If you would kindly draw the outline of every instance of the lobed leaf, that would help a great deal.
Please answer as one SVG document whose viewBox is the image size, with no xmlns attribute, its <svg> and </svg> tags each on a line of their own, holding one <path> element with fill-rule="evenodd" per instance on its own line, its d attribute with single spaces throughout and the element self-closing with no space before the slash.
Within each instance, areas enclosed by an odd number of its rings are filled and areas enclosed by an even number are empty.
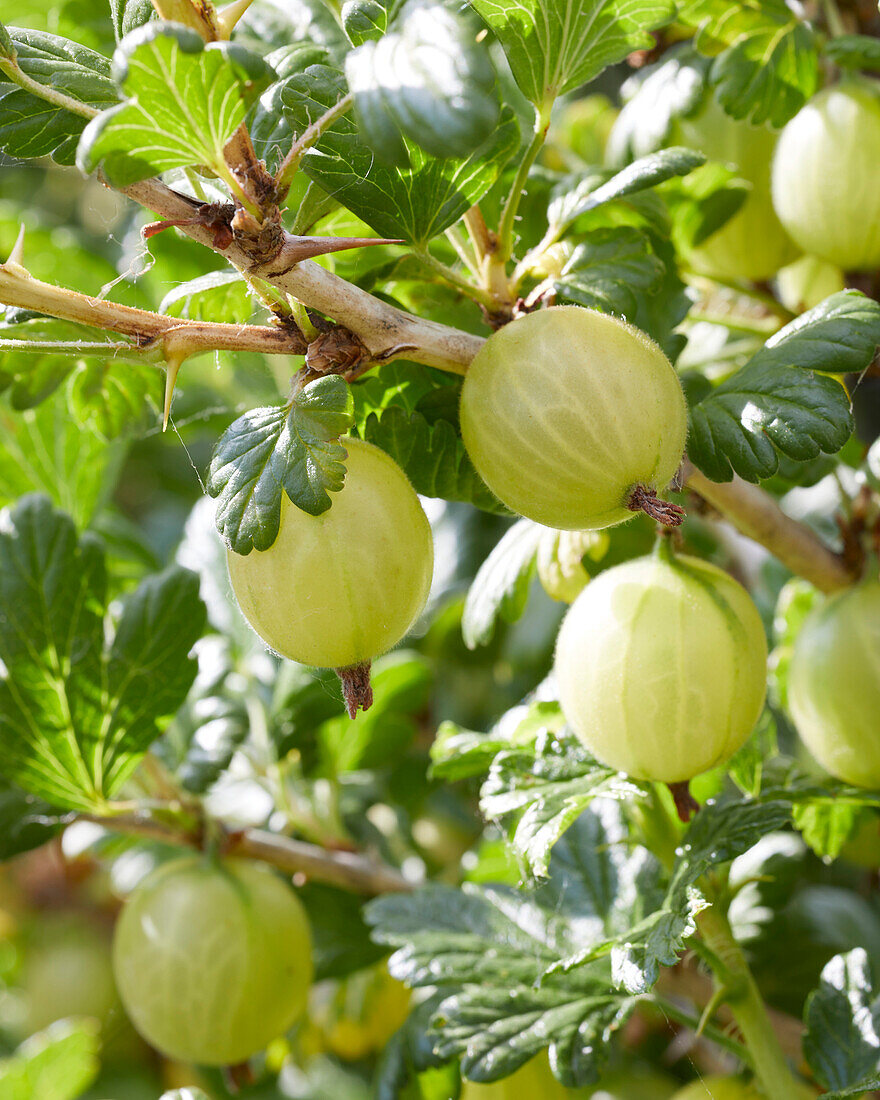
<svg viewBox="0 0 880 1100">
<path fill-rule="evenodd" d="M 683 22 L 698 29 L 694 43 L 701 52 L 714 57 L 710 72 L 710 82 L 717 86 L 719 99 L 727 112 L 736 118 L 748 118 L 755 124 L 767 123 L 780 128 L 797 112 L 816 90 L 818 82 L 818 55 L 813 31 L 784 0 L 749 0 L 733 5 L 724 0 L 686 0 L 679 7 L 678 16 Z"/>
<path fill-rule="evenodd" d="M 556 97 L 593 79 L 605 68 L 622 60 L 633 51 L 654 46 L 649 31 L 670 21 L 676 6 L 667 0 L 472 0 L 472 5 L 499 38 L 517 83 L 527 98 L 542 110 L 547 110 Z"/>
<path fill-rule="evenodd" d="M 97 1021 L 85 1020 L 60 1020 L 25 1040 L 10 1058 L 0 1060 L 0 1094 L 11 1100 L 77 1100 L 98 1076 L 100 1043 Z"/>
<path fill-rule="evenodd" d="M 283 491 L 295 505 L 312 515 L 319 515 L 331 506 L 330 492 L 340 491 L 344 482 L 346 452 L 337 439 L 352 426 L 353 404 L 349 388 L 339 376 L 327 376 L 313 381 L 297 393 L 286 405 L 252 409 L 235 421 L 218 440 L 209 469 L 207 491 L 218 499 L 216 521 L 218 530 L 230 548 L 240 554 L 269 549 L 278 535 Z"/>
<path fill-rule="evenodd" d="M 109 61 L 100 54 L 80 44 L 47 32 L 11 27 L 7 32 L 15 57 L 15 64 L 25 75 L 38 82 L 92 107 L 103 108 L 118 102 L 118 92 L 112 80 Z M 14 84 L 0 83 L 0 148 L 12 157 L 35 158 L 48 155 L 61 164 L 68 165 L 74 162 L 77 143 L 88 119 L 66 110 Z"/>
<path fill-rule="evenodd" d="M 101 166 L 114 185 L 125 186 L 172 168 L 205 164 L 228 175 L 222 150 L 245 117 L 247 92 L 270 79 L 273 71 L 259 58 L 230 43 L 205 43 L 197 33 L 178 24 L 149 23 L 130 33 L 117 48 L 113 63 L 113 75 L 126 101 L 94 118 L 84 130 L 77 152 L 77 166 L 87 174 Z"/>
<path fill-rule="evenodd" d="M 803 1042 L 804 1054 L 818 1080 L 828 1089 L 840 1091 L 844 1096 L 873 1087 L 880 1074 L 880 999 L 875 992 L 867 952 L 861 946 L 844 955 L 835 956 L 823 969 L 819 987 L 809 996 L 805 1010 L 806 1032 Z"/>
<path fill-rule="evenodd" d="M 410 163 L 405 138 L 437 157 L 467 157 L 489 137 L 498 122 L 500 110 L 495 74 L 486 48 L 477 43 L 471 21 L 442 4 L 417 0 L 404 8 L 400 29 L 364 43 L 346 56 L 345 74 L 354 99 L 359 128 L 365 141 L 383 161 L 405 167 Z"/>
<path fill-rule="evenodd" d="M 513 112 L 507 107 L 501 113 L 499 123 L 486 142 L 465 159 L 436 159 L 413 144 L 407 144 L 410 168 L 399 169 L 379 163 L 371 149 L 361 140 L 354 122 L 345 116 L 336 120 L 312 149 L 306 152 L 301 163 L 307 175 L 381 235 L 390 238 L 402 238 L 421 245 L 453 224 L 493 186 L 505 164 L 519 147 L 519 129 Z M 342 74 L 325 66 L 314 65 L 287 80 L 278 94 L 290 126 L 299 133 L 333 107 L 348 90 Z"/>
<path fill-rule="evenodd" d="M 198 597 L 198 579 L 179 567 L 148 578 L 126 601 L 112 641 L 107 640 L 105 622 L 106 579 L 103 553 L 95 539 L 87 535 L 78 539 L 70 517 L 54 510 L 46 498 L 31 495 L 19 500 L 0 535 L 0 660 L 4 666 L 0 686 L 0 746 L 3 750 L 2 772 L 25 790 L 61 808 L 95 811 L 120 788 L 163 725 L 183 701 L 195 675 L 195 664 L 187 655 L 204 628 L 205 610 Z"/>
</svg>

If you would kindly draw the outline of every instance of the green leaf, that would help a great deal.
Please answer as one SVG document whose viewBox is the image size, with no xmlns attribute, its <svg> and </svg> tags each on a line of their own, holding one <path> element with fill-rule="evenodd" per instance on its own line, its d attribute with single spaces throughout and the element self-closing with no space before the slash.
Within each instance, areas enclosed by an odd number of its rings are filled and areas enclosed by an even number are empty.
<svg viewBox="0 0 880 1100">
<path fill-rule="evenodd" d="M 621 91 L 624 104 L 615 122 L 608 140 L 607 153 L 609 164 L 623 164 L 656 151 L 666 144 L 670 137 L 675 119 L 692 114 L 699 107 L 705 92 L 708 61 L 695 52 L 688 43 L 671 49 L 661 61 L 637 71 L 624 82 Z"/>
<path fill-rule="evenodd" d="M 751 483 L 772 476 L 778 468 L 778 452 L 800 461 L 815 458 L 822 452 L 832 454 L 843 446 L 854 428 L 848 395 L 841 385 L 831 378 L 762 362 L 760 351 L 752 361 L 691 408 L 689 414 L 688 454 L 698 468 L 715 482 L 731 481 L 734 472 Z"/>
<path fill-rule="evenodd" d="M 299 41 L 284 46 L 267 55 L 266 61 L 277 74 L 278 78 L 260 97 L 249 112 L 247 123 L 256 154 L 265 161 L 271 171 L 275 172 L 292 144 L 294 132 L 284 112 L 283 95 L 287 80 L 294 74 L 303 72 L 313 65 L 329 65 L 328 50 L 309 41 Z M 297 183 L 295 179 L 291 189 L 296 190 Z M 293 205 L 289 196 L 287 205 Z"/>
<path fill-rule="evenodd" d="M 11 1058 L 0 1061 L 0 1092 L 5 1100 L 77 1100 L 96 1078 L 100 1067 L 98 1055 L 100 1044 L 97 1022 L 88 1020 L 62 1020 L 25 1040 Z"/>
<path fill-rule="evenodd" d="M 365 42 L 378 40 L 385 34 L 388 28 L 390 13 L 389 9 L 396 6 L 395 0 L 347 0 L 342 6 L 341 16 L 343 28 L 352 46 L 358 47 Z"/>
<path fill-rule="evenodd" d="M 393 975 L 416 986 L 435 986 L 447 994 L 434 1019 L 434 1049 L 443 1059 L 462 1055 L 462 1072 L 472 1080 L 491 1081 L 507 1075 L 549 1044 L 551 1066 L 562 1083 L 573 1086 L 597 1081 L 609 1036 L 626 1018 L 634 1002 L 611 988 L 606 964 L 600 961 L 570 974 L 545 976 L 556 960 L 577 953 L 614 932 L 620 934 L 644 913 L 643 903 L 653 899 L 656 865 L 643 849 L 631 850 L 617 805 L 601 799 L 588 808 L 553 851 L 549 879 L 537 890 L 517 890 L 502 886 L 427 887 L 410 896 L 387 896 L 370 903 L 365 912 L 377 941 L 397 949 L 388 964 Z"/>
<path fill-rule="evenodd" d="M 646 190 L 674 177 L 685 175 L 704 163 L 706 158 L 700 153 L 680 147 L 672 147 L 648 155 L 634 162 L 607 179 L 595 172 L 570 176 L 555 187 L 547 213 L 548 221 L 560 234 L 578 218 L 602 205 Z"/>
<path fill-rule="evenodd" d="M 858 373 L 870 365 L 880 343 L 880 303 L 854 290 L 846 290 L 834 294 L 798 317 L 770 338 L 751 362 L 774 367 L 791 366 L 834 373 Z"/>
<path fill-rule="evenodd" d="M 117 49 L 113 64 L 114 76 L 127 101 L 95 117 L 84 130 L 77 153 L 77 166 L 87 174 L 102 165 L 111 182 L 122 187 L 172 168 L 204 164 L 228 176 L 222 150 L 245 117 L 248 85 L 257 78 L 259 66 L 268 74 L 268 65 L 252 55 L 242 59 L 243 49 L 226 43 L 205 44 L 197 33 L 178 24 L 148 23 L 128 35 Z"/>
<path fill-rule="evenodd" d="M 70 408 L 79 423 L 89 428 L 99 439 L 110 441 L 129 434 L 140 435 L 161 421 L 164 386 L 163 372 L 154 364 L 138 361 L 104 360 L 91 358 L 82 362 L 76 367 L 68 389 Z"/>
<path fill-rule="evenodd" d="M 622 226 L 595 231 L 584 243 L 577 246 L 559 276 L 552 280 L 559 299 L 617 315 L 633 321 L 637 312 L 639 295 L 650 294 L 659 286 L 667 269 L 653 252 L 649 236 L 634 227 Z"/>
<path fill-rule="evenodd" d="M 404 471 L 418 493 L 424 496 L 471 503 L 486 511 L 507 514 L 506 510 L 491 493 L 480 478 L 473 466 L 456 427 L 448 420 L 440 418 L 431 422 L 419 409 L 409 414 L 399 405 L 391 405 L 380 413 L 371 413 L 358 429 L 358 435 L 387 452 Z"/>
<path fill-rule="evenodd" d="M 4 403 L 0 404 L 0 466 L 5 470 L 0 492 L 0 505 L 11 504 L 26 493 L 39 492 L 48 495 L 81 526 L 88 525 L 113 489 L 125 449 L 119 444 L 109 446 L 92 432 L 84 430 L 71 415 L 71 397 L 62 389 L 36 408 L 12 413 Z"/>
<path fill-rule="evenodd" d="M 49 804 L 14 786 L 0 781 L 0 860 L 5 861 L 19 854 L 41 846 L 57 834 L 69 820 L 71 816 L 62 814 Z"/>
<path fill-rule="evenodd" d="M 517 0 L 513 4 L 503 0 L 472 0 L 473 6 L 499 38 L 517 83 L 528 99 L 541 109 L 547 109 L 556 97 L 593 79 L 605 68 L 622 60 L 633 51 L 654 46 L 649 31 L 670 21 L 676 6 L 668 0 Z"/>
<path fill-rule="evenodd" d="M 477 42 L 471 20 L 440 4 L 417 1 L 404 8 L 400 29 L 375 41 L 368 41 L 347 55 L 344 67 L 349 87 L 354 96 L 357 120 L 364 140 L 383 161 L 407 168 L 409 160 L 405 137 L 435 157 L 467 157 L 488 138 L 498 123 L 500 109 L 495 74 L 487 49 Z"/>
<path fill-rule="evenodd" d="M 248 554 L 252 549 L 267 550 L 275 541 L 279 528 L 283 491 L 294 504 L 312 515 L 320 515 L 332 505 L 329 493 L 341 490 L 344 480 L 346 451 L 337 439 L 353 425 L 353 403 L 350 389 L 339 376 L 327 376 L 313 381 L 297 393 L 286 405 L 252 409 L 234 422 L 218 441 L 210 465 L 207 488 L 209 494 L 217 499 L 216 526 L 229 547 L 237 553 Z"/>
<path fill-rule="evenodd" d="M 0 626 L 0 656 L 5 672 L 0 684 L 0 746 L 3 750 L 2 772 L 25 790 L 63 808 L 93 811 L 115 794 L 186 695 L 195 673 L 195 663 L 186 656 L 203 630 L 206 612 L 198 597 L 198 579 L 178 567 L 148 578 L 126 601 L 111 642 L 105 623 L 106 579 L 103 555 L 94 537 L 77 538 L 72 521 L 40 496 L 25 496 L 12 511 L 0 536 L 0 600 L 5 610 Z"/>
<path fill-rule="evenodd" d="M 151 0 L 109 0 L 110 9 L 114 33 L 117 43 L 132 31 L 157 17 Z"/>
<path fill-rule="evenodd" d="M 876 1079 L 880 1071 L 880 1052 L 876 1038 L 880 1029 L 880 997 L 876 996 L 867 953 L 863 948 L 857 948 L 847 954 L 835 956 L 823 969 L 819 987 L 808 998 L 805 1013 L 807 1028 L 803 1043 L 805 1056 L 817 1078 L 824 1086 L 832 1090 L 860 1090 L 872 1087 L 869 1082 Z"/>
<path fill-rule="evenodd" d="M 37 82 L 93 107 L 104 108 L 118 101 L 118 94 L 110 75 L 110 62 L 100 54 L 79 44 L 49 33 L 12 27 L 8 33 L 16 55 L 16 64 L 24 74 Z M 74 162 L 77 143 L 87 120 L 15 85 L 0 83 L 0 148 L 11 156 L 29 158 L 51 155 L 58 163 L 68 165 Z"/>
<path fill-rule="evenodd" d="M 500 752 L 492 762 L 488 777 L 480 791 L 480 809 L 487 820 L 498 820 L 513 813 L 518 817 L 511 831 L 513 849 L 525 873 L 538 878 L 547 876 L 551 849 L 592 801 L 599 797 L 621 798 L 640 794 L 639 788 L 621 777 L 612 769 L 598 763 L 571 734 L 551 729 L 540 733 L 532 746 Z"/>
<path fill-rule="evenodd" d="M 853 832 L 854 827 L 862 812 L 858 806 L 843 803 L 839 804 L 829 801 L 793 806 L 793 820 L 796 827 L 812 850 L 821 858 L 835 859 Z"/>
<path fill-rule="evenodd" d="M 535 572 L 537 550 L 544 528 L 528 519 L 519 519 L 504 535 L 483 563 L 469 589 L 462 617 L 462 633 L 466 645 L 470 650 L 491 642 L 497 621 L 513 622 L 520 618 L 525 608 L 530 584 Z"/>
<path fill-rule="evenodd" d="M 725 0 L 687 0 L 679 6 L 678 19 L 698 29 L 694 43 L 701 52 L 714 57 L 709 78 L 718 89 L 718 96 L 726 111 L 736 118 L 748 118 L 755 124 L 767 123 L 780 128 L 799 110 L 815 91 L 818 83 L 818 56 L 813 31 L 784 0 L 750 0 L 734 5 Z"/>
<path fill-rule="evenodd" d="M 450 721 L 441 723 L 431 750 L 431 777 L 455 780 L 486 774 L 497 754 L 520 747 L 533 747 L 537 738 L 547 730 L 556 731 L 565 727 L 558 702 L 542 701 L 518 708 L 503 717 L 495 728 L 487 734 L 466 730 Z M 518 719 L 512 727 L 512 717 L 515 713 Z"/>
<path fill-rule="evenodd" d="M 854 34 L 835 37 L 825 44 L 824 53 L 833 63 L 845 69 L 880 71 L 880 39 L 871 36 Z"/>
<path fill-rule="evenodd" d="M 497 127 L 484 144 L 464 160 L 431 158 L 415 144 L 407 144 L 411 168 L 398 169 L 381 164 L 359 136 L 355 123 L 345 115 L 335 121 L 325 132 L 315 147 L 306 152 L 301 165 L 308 176 L 381 235 L 423 244 L 453 224 L 492 187 L 506 163 L 519 147 L 519 129 L 512 110 L 503 110 Z M 304 73 L 290 77 L 278 94 L 291 128 L 299 133 L 333 107 L 348 89 L 341 74 L 325 66 L 310 66 Z"/>
<path fill-rule="evenodd" d="M 871 363 L 880 340 L 880 305 L 855 290 L 836 293 L 776 333 L 748 364 L 691 408 L 688 453 L 696 465 L 714 481 L 730 481 L 733 471 L 752 483 L 772 475 L 778 470 L 778 452 L 799 461 L 816 458 L 822 452 L 832 455 L 843 446 L 853 429 L 848 393 L 834 380 L 812 371 L 844 373 L 861 371 Z"/>
<path fill-rule="evenodd" d="M 239 272 L 220 269 L 179 284 L 167 293 L 158 307 L 158 312 L 182 318 L 239 324 L 245 324 L 251 320 L 254 312 L 254 305 L 243 277 Z"/>
<path fill-rule="evenodd" d="M 761 802 L 738 800 L 706 804 L 695 817 L 680 846 L 665 897 L 639 922 L 622 934 L 594 945 L 581 955 L 566 959 L 552 968 L 551 973 L 593 963 L 600 956 L 610 953 L 613 978 L 628 993 L 641 994 L 648 992 L 657 981 L 661 966 L 674 965 L 696 928 L 695 917 L 707 904 L 695 886 L 700 877 L 717 864 L 729 862 L 749 849 L 763 836 L 788 824 L 791 818 L 790 804 L 780 799 Z"/>
<path fill-rule="evenodd" d="M 697 247 L 730 220 L 744 204 L 752 186 L 724 164 L 713 162 L 697 168 L 688 176 L 665 189 L 665 197 L 672 211 L 673 223 L 673 236 L 679 251 L 686 251 Z"/>
</svg>

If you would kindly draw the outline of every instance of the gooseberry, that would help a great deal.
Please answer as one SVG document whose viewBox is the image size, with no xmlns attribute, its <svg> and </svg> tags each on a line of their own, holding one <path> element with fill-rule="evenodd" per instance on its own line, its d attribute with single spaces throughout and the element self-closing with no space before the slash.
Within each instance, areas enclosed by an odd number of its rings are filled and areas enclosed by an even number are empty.
<svg viewBox="0 0 880 1100">
<path fill-rule="evenodd" d="M 289 1028 L 304 1010 L 312 975 L 310 934 L 305 912 L 291 888 L 267 868 L 239 859 L 220 861 L 194 856 L 179 858 L 162 865 L 137 886 L 126 903 L 116 927 L 113 949 L 114 972 L 122 1001 L 135 1027 L 152 1046 L 170 1058 L 207 1065 L 241 1064 Z"/>
<path fill-rule="evenodd" d="M 283 495 L 279 533 L 269 549 L 240 555 L 229 549 L 227 556 L 231 585 L 245 618 L 270 648 L 283 656 L 310 666 L 337 668 L 343 680 L 349 712 L 370 704 L 369 661 L 391 649 L 408 631 L 424 607 L 430 589 L 433 567 L 433 545 L 430 525 L 413 488 L 399 466 L 381 449 L 356 439 L 345 439 L 347 472 L 343 489 L 333 495 L 331 508 L 316 517 L 304 512 Z"/>
<path fill-rule="evenodd" d="M 656 554 L 615 566 L 590 582 L 566 614 L 557 643 L 555 670 L 562 713 L 586 747 L 602 762 L 637 779 L 668 783 L 676 795 L 685 796 L 679 785 L 728 760 L 749 736 L 762 709 L 766 690 L 767 645 L 760 616 L 746 589 L 718 567 L 693 557 L 674 555 L 664 540 Z M 677 797 L 680 812 L 688 806 Z"/>
<path fill-rule="evenodd" d="M 662 522 L 680 523 L 681 510 L 655 498 L 674 476 L 683 455 L 687 421 L 684 395 L 676 373 L 661 349 L 640 330 L 611 316 L 576 306 L 546 308 L 519 318 L 490 336 L 470 365 L 461 394 L 461 434 L 474 465 L 492 492 L 512 510 L 543 525 L 563 529 L 599 529 L 621 522 L 641 507 Z"/>
<path fill-rule="evenodd" d="M 736 168 L 737 175 L 749 183 L 751 188 L 743 204 L 731 219 L 687 256 L 694 270 L 717 278 L 761 280 L 770 278 L 783 266 L 796 258 L 797 250 L 774 211 L 771 199 L 771 164 L 777 137 L 767 126 L 756 126 L 729 116 L 713 96 L 708 98 L 705 104 L 693 117 L 678 119 L 670 141 L 702 152 L 712 161 L 717 161 Z"/>
<path fill-rule="evenodd" d="M 797 731 L 815 759 L 833 776 L 860 787 L 880 788 L 880 596 L 880 581 L 872 578 L 832 596 L 810 613 L 796 638 L 788 673 L 788 703 Z"/>
<path fill-rule="evenodd" d="M 782 130 L 774 157 L 772 176 L 772 198 L 777 214 L 792 238 L 802 249 L 846 270 L 870 270 L 880 266 L 880 192 L 876 185 L 876 169 L 880 154 L 880 84 L 858 77 L 853 77 L 823 90 L 813 97 Z"/>
</svg>

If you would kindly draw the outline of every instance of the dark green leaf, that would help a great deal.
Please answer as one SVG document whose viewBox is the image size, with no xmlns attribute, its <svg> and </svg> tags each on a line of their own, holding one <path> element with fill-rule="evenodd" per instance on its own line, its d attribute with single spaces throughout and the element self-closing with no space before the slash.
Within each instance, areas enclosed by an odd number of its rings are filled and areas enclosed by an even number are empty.
<svg viewBox="0 0 880 1100">
<path fill-rule="evenodd" d="M 808 998 L 805 1013 L 807 1031 L 804 1040 L 804 1053 L 818 1080 L 831 1090 L 863 1089 L 871 1087 L 865 1080 L 876 1079 L 880 1070 L 880 1053 L 876 1039 L 880 1028 L 880 998 L 876 997 L 867 954 L 863 948 L 857 948 L 847 954 L 835 956 L 823 969 L 820 985 Z"/>
<path fill-rule="evenodd" d="M 79 44 L 45 32 L 10 27 L 9 35 L 17 56 L 15 64 L 30 78 L 93 107 L 103 108 L 118 102 L 118 93 L 110 77 L 110 63 L 102 55 Z M 77 143 L 87 120 L 15 85 L 0 84 L 0 148 L 12 156 L 30 158 L 50 155 L 61 164 L 73 164 Z"/>
<path fill-rule="evenodd" d="M 256 79 L 259 66 L 266 75 L 270 71 L 263 61 L 228 43 L 205 44 L 197 33 L 177 24 L 149 23 L 130 33 L 116 51 L 113 64 L 115 78 L 127 101 L 95 117 L 84 131 L 77 153 L 77 165 L 87 174 L 101 166 L 116 185 L 124 186 L 172 168 L 204 164 L 228 174 L 222 149 L 245 118 L 247 86 Z"/>
<path fill-rule="evenodd" d="M 435 157 L 467 157 L 488 138 L 498 123 L 500 109 L 494 71 L 486 47 L 476 43 L 472 21 L 441 4 L 416 1 L 404 9 L 400 30 L 373 41 L 368 41 L 346 56 L 345 70 L 350 90 L 354 93 L 356 114 L 363 140 L 383 161 L 407 168 L 409 160 L 405 137 Z"/>
<path fill-rule="evenodd" d="M 653 46 L 653 39 L 647 32 L 669 21 L 674 14 L 674 4 L 666 0 L 519 0 L 514 5 L 503 0 L 472 0 L 473 6 L 498 36 L 518 85 L 529 100 L 543 110 L 549 108 L 555 97 L 593 79 L 607 66 L 622 60 L 632 51 Z"/>
<path fill-rule="evenodd" d="M 687 0 L 679 6 L 678 18 L 699 30 L 694 42 L 701 52 L 715 57 L 710 72 L 710 79 L 718 88 L 718 96 L 728 113 L 737 118 L 749 118 L 755 124 L 767 122 L 776 127 L 784 125 L 816 90 L 818 79 L 818 56 L 813 32 L 784 0 L 750 0 L 733 6 L 725 0 Z"/>
<path fill-rule="evenodd" d="M 634 320 L 637 309 L 638 296 L 653 293 L 663 278 L 666 270 L 662 262 L 654 255 L 649 237 L 638 229 L 622 226 L 617 228 L 602 229 L 590 234 L 588 240 L 578 246 L 553 284 L 560 299 Z"/>
<path fill-rule="evenodd" d="M 832 295 L 791 322 L 768 340 L 752 361 L 766 367 L 796 366 L 804 369 L 838 373 L 861 372 L 870 364 L 880 343 L 880 303 L 854 290 L 846 290 Z"/>
<path fill-rule="evenodd" d="M 497 621 L 513 622 L 520 618 L 525 608 L 531 581 L 534 575 L 538 544 L 544 529 L 530 520 L 520 518 L 504 535 L 483 563 L 469 589 L 462 617 L 462 632 L 465 643 L 471 649 L 487 644 L 493 638 Z"/>
<path fill-rule="evenodd" d="M 297 890 L 297 895 L 306 909 L 312 931 L 312 948 L 316 982 L 341 977 L 375 963 L 384 953 L 383 949 L 372 942 L 362 914 L 362 899 L 348 891 L 314 882 L 308 882 Z"/>
<path fill-rule="evenodd" d="M 293 131 L 284 111 L 282 97 L 287 79 L 294 74 L 303 72 L 312 65 L 326 66 L 329 62 L 327 49 L 307 41 L 293 43 L 274 51 L 265 58 L 277 74 L 278 78 L 260 97 L 249 112 L 247 124 L 257 156 L 264 160 L 271 171 L 277 171 L 284 156 L 288 152 L 293 140 Z M 287 199 L 288 205 L 292 205 L 292 196 Z M 295 181 L 291 190 L 296 190 Z"/>
<path fill-rule="evenodd" d="M 3 772 L 26 790 L 63 808 L 95 810 L 118 790 L 167 720 L 182 702 L 195 675 L 195 664 L 187 655 L 204 628 L 205 611 L 198 597 L 198 579 L 177 567 L 147 579 L 126 602 L 112 642 L 106 641 L 105 606 L 106 581 L 103 556 L 95 540 L 86 535 L 78 541 L 72 521 L 42 497 L 26 496 L 16 505 L 0 538 L 0 656 L 5 670 L 0 686 L 0 740 Z"/>
<path fill-rule="evenodd" d="M 314 148 L 305 153 L 302 164 L 305 172 L 325 190 L 384 237 L 400 237 L 418 244 L 429 240 L 457 221 L 495 182 L 507 161 L 519 147 L 519 129 L 512 111 L 505 109 L 496 130 L 481 147 L 465 160 L 431 158 L 416 145 L 409 145 L 410 169 L 401 170 L 379 164 L 369 147 L 360 138 L 354 123 L 346 115 L 333 122 Z M 341 74 L 324 66 L 313 66 L 285 81 L 279 95 L 291 127 L 299 133 L 334 106 L 348 89 Z"/>
<path fill-rule="evenodd" d="M 70 818 L 42 800 L 12 785 L 0 781 L 0 860 L 5 861 L 19 854 L 41 846 L 57 834 Z"/>
<path fill-rule="evenodd" d="M 844 387 L 829 377 L 765 363 L 760 352 L 753 360 L 691 409 L 689 417 L 688 453 L 693 462 L 711 479 L 719 482 L 730 481 L 734 473 L 751 482 L 770 477 L 778 468 L 778 452 L 800 461 L 817 457 L 821 452 L 833 454 L 844 445 L 854 428 L 849 399 Z"/>
<path fill-rule="evenodd" d="M 409 414 L 400 406 L 392 405 L 379 414 L 372 412 L 358 429 L 358 435 L 387 452 L 402 468 L 418 493 L 425 496 L 468 502 L 486 511 L 507 514 L 504 508 L 489 491 L 473 467 L 457 429 L 450 421 L 441 418 L 431 422 L 419 410 Z"/>
<path fill-rule="evenodd" d="M 388 29 L 390 9 L 397 6 L 396 0 L 346 0 L 341 11 L 343 29 L 352 45 L 356 47 L 368 41 L 374 41 L 381 38 Z"/>
<path fill-rule="evenodd" d="M 250 410 L 233 423 L 218 441 L 211 461 L 207 488 L 210 495 L 218 498 L 216 524 L 225 541 L 236 553 L 247 554 L 253 549 L 266 550 L 273 544 L 278 534 L 283 491 L 298 508 L 317 516 L 332 506 L 329 493 L 341 490 L 344 481 L 346 452 L 337 439 L 352 425 L 353 405 L 350 389 L 339 376 L 327 376 L 306 385 L 287 405 Z"/>
<path fill-rule="evenodd" d="M 570 177 L 556 187 L 548 209 L 547 219 L 561 234 L 574 220 L 604 204 L 646 190 L 674 177 L 686 175 L 707 159 L 700 153 L 680 147 L 670 147 L 637 160 L 606 180 L 596 173 Z"/>
<path fill-rule="evenodd" d="M 832 39 L 825 45 L 824 52 L 826 56 L 841 68 L 880 71 L 880 39 L 866 35 L 842 35 Z"/>
</svg>

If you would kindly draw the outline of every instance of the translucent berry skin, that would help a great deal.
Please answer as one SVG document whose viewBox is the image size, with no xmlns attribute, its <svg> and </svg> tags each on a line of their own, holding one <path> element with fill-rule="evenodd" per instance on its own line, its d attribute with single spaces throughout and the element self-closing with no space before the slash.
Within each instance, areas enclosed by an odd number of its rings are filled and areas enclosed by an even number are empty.
<svg viewBox="0 0 880 1100">
<path fill-rule="evenodd" d="M 288 1029 L 303 1013 L 313 975 L 310 932 L 303 908 L 290 887 L 267 868 L 242 860 L 210 861 L 200 855 L 173 860 L 154 871 L 133 891 L 117 923 L 113 948 L 114 972 L 123 1004 L 137 1030 L 155 1048 L 170 1058 L 205 1065 L 230 1065 L 242 1063 Z"/>
<path fill-rule="evenodd" d="M 463 388 L 460 408 L 462 436 L 474 465 L 492 492 L 513 511 L 544 525 L 561 529 L 600 529 L 631 518 L 626 499 L 636 484 L 661 491 L 674 476 L 683 455 L 687 422 L 685 399 L 678 377 L 662 350 L 641 331 L 616 318 L 580 307 L 570 306 L 539 310 L 510 323 L 491 336 L 470 365 Z"/>
<path fill-rule="evenodd" d="M 343 490 L 333 494 L 331 507 L 320 516 L 310 516 L 283 496 L 280 529 L 275 543 L 266 551 L 253 551 L 245 556 L 227 551 L 230 580 L 240 607 L 248 622 L 271 649 L 283 656 L 314 667 L 344 668 L 365 662 L 388 651 L 407 633 L 424 607 L 430 588 L 433 569 L 433 542 L 430 526 L 419 499 L 402 470 L 381 449 L 355 439 L 345 439 L 347 472 Z"/>
<path fill-rule="evenodd" d="M 665 553 L 638 559 L 613 568 L 591 581 L 569 610 L 558 637 L 555 666 L 559 697 L 565 717 L 585 746 L 602 762 L 637 779 L 678 784 L 727 761 L 748 738 L 763 708 L 766 688 L 767 645 L 759 613 L 745 589 L 721 569 L 698 559 Z"/>
<path fill-rule="evenodd" d="M 689 254 L 688 259 L 695 270 L 717 278 L 761 280 L 770 278 L 782 267 L 797 258 L 798 249 L 785 231 L 773 207 L 771 196 L 771 166 L 778 135 L 766 126 L 757 126 L 731 117 L 712 96 L 694 117 L 677 120 L 670 144 L 683 144 L 703 153 L 711 160 L 735 167 L 738 175 L 752 186 L 745 200 L 733 217 Z"/>
<path fill-rule="evenodd" d="M 853 76 L 818 93 L 782 130 L 773 161 L 772 194 L 775 210 L 791 237 L 803 250 L 848 271 L 880 268 L 880 190 L 877 186 L 877 165 L 880 160 L 880 83 Z"/>
<path fill-rule="evenodd" d="M 808 615 L 795 642 L 788 676 L 788 703 L 797 731 L 814 758 L 832 775 L 856 786 L 880 789 L 880 581 L 869 580 L 830 597 Z"/>
</svg>

